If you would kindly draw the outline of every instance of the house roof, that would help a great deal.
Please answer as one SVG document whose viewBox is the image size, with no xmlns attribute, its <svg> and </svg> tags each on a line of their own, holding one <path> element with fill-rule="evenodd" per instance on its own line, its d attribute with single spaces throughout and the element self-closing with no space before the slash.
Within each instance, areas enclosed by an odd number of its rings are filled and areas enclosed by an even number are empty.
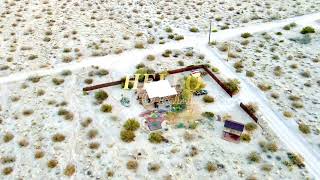
<svg viewBox="0 0 320 180">
<path fill-rule="evenodd" d="M 226 128 L 235 129 L 233 130 L 241 131 L 241 133 L 244 129 L 244 124 L 239 123 L 239 122 L 228 120 L 226 120 L 224 126 Z"/>
<path fill-rule="evenodd" d="M 156 81 L 150 82 L 145 84 L 144 87 L 147 93 L 149 98 L 161 97 L 165 97 L 170 96 L 178 94 L 177 93 L 176 89 L 172 87 L 171 86 L 168 80 L 159 80 L 161 81 Z"/>
</svg>

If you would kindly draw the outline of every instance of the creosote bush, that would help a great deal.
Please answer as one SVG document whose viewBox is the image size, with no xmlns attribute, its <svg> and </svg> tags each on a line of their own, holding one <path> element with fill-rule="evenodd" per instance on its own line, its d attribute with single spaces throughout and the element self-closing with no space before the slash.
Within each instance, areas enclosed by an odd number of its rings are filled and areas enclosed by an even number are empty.
<svg viewBox="0 0 320 180">
<path fill-rule="evenodd" d="M 208 162 L 206 165 L 206 168 L 208 172 L 215 172 L 218 168 L 216 164 L 212 162 Z"/>
<path fill-rule="evenodd" d="M 4 134 L 6 135 L 3 136 L 3 141 L 6 143 L 10 141 L 14 138 L 14 135 L 12 133 L 8 132 Z"/>
<path fill-rule="evenodd" d="M 103 104 L 100 109 L 102 112 L 109 113 L 112 111 L 112 105 L 107 104 Z"/>
<path fill-rule="evenodd" d="M 253 131 L 257 129 L 257 127 L 256 123 L 252 122 L 249 123 L 248 122 L 245 126 L 245 129 L 248 131 Z"/>
<path fill-rule="evenodd" d="M 199 32 L 199 29 L 196 27 L 192 27 L 188 30 L 190 30 L 190 32 L 195 32 L 193 33 L 198 32 Z"/>
<path fill-rule="evenodd" d="M 303 28 L 300 32 L 302 34 L 315 33 L 315 29 L 314 28 L 310 26 L 307 26 Z"/>
<path fill-rule="evenodd" d="M 23 139 L 18 142 L 18 143 L 20 147 L 25 147 L 29 145 L 29 142 L 25 139 Z"/>
<path fill-rule="evenodd" d="M 101 102 L 107 99 L 108 97 L 108 93 L 104 92 L 106 91 L 100 90 L 96 92 L 95 95 L 95 99 L 100 102 Z"/>
<path fill-rule="evenodd" d="M 204 112 L 201 114 L 204 118 L 205 117 L 209 119 L 213 119 L 215 116 L 216 115 L 212 112 Z"/>
<path fill-rule="evenodd" d="M 154 163 L 149 163 L 148 166 L 148 171 L 157 172 L 158 172 L 160 168 L 160 164 Z"/>
<path fill-rule="evenodd" d="M 212 96 L 206 95 L 203 97 L 203 101 L 206 103 L 213 103 L 214 102 L 214 98 Z"/>
<path fill-rule="evenodd" d="M 76 169 L 75 165 L 71 164 L 68 164 L 64 170 L 64 175 L 69 176 L 71 176 L 75 173 Z"/>
<path fill-rule="evenodd" d="M 151 143 L 158 144 L 164 141 L 164 138 L 160 132 L 153 132 L 149 134 L 149 138 L 148 139 Z"/>
<path fill-rule="evenodd" d="M 34 158 L 37 159 L 41 159 L 44 155 L 45 154 L 44 151 L 40 150 L 36 150 L 35 155 L 34 153 Z"/>
<path fill-rule="evenodd" d="M 54 168 L 58 165 L 58 161 L 54 159 L 50 159 L 52 160 L 49 160 L 47 164 L 48 168 Z"/>
<path fill-rule="evenodd" d="M 55 142 L 61 142 L 65 140 L 65 136 L 63 134 L 59 133 L 56 134 L 52 136 L 52 141 Z"/>
<path fill-rule="evenodd" d="M 250 142 L 251 140 L 251 136 L 249 134 L 245 133 L 244 133 L 240 136 L 240 140 L 244 142 Z"/>
<path fill-rule="evenodd" d="M 302 123 L 300 124 L 299 125 L 299 129 L 302 133 L 306 134 L 310 134 L 311 132 L 310 127 L 307 125 Z"/>
<path fill-rule="evenodd" d="M 237 94 L 240 90 L 240 81 L 239 81 L 236 79 L 230 79 L 224 83 L 229 90 L 230 90 L 233 95 Z"/>
<path fill-rule="evenodd" d="M 140 123 L 135 119 L 128 119 L 123 126 L 124 128 L 124 129 L 128 130 L 133 131 L 137 130 L 140 126 Z"/>
<path fill-rule="evenodd" d="M 120 137 L 122 141 L 126 142 L 130 142 L 134 141 L 135 135 L 133 131 L 127 130 L 122 130 L 120 133 Z"/>
<path fill-rule="evenodd" d="M 13 168 L 11 167 L 5 167 L 2 171 L 3 176 L 4 175 L 8 175 L 12 173 L 13 172 Z"/>
<path fill-rule="evenodd" d="M 251 162 L 255 162 L 256 163 L 260 162 L 261 159 L 260 154 L 259 154 L 256 152 L 251 152 L 247 157 L 247 159 Z"/>
<path fill-rule="evenodd" d="M 132 170 L 136 170 L 138 167 L 138 162 L 135 160 L 130 160 L 129 162 L 128 160 L 126 167 L 127 165 L 127 169 Z"/>
<path fill-rule="evenodd" d="M 95 138 L 98 134 L 98 130 L 94 129 L 93 129 L 89 130 L 89 132 L 87 134 L 88 138 L 91 139 Z"/>
<path fill-rule="evenodd" d="M 247 32 L 240 35 L 242 36 L 240 37 L 244 38 L 248 38 L 252 36 L 250 33 Z"/>
</svg>

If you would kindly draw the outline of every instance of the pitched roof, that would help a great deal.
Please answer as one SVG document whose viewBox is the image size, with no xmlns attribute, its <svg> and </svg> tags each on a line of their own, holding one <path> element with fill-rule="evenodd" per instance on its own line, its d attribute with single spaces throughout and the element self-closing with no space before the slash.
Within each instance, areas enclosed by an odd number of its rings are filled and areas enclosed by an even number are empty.
<svg viewBox="0 0 320 180">
<path fill-rule="evenodd" d="M 242 131 L 244 130 L 244 124 L 239 123 L 239 122 L 228 120 L 226 120 L 224 126 L 226 128 L 235 129 L 233 130 Z"/>
<path fill-rule="evenodd" d="M 172 87 L 171 86 L 168 80 L 159 80 L 161 81 L 156 81 L 150 82 L 145 84 L 144 87 L 147 93 L 149 98 L 161 97 L 165 97 L 170 96 L 178 94 L 177 93 L 176 89 Z"/>
</svg>

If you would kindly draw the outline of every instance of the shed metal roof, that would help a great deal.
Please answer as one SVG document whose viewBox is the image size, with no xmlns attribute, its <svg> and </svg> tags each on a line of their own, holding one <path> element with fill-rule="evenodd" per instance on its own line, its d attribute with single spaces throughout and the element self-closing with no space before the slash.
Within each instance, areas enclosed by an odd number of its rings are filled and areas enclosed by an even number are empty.
<svg viewBox="0 0 320 180">
<path fill-rule="evenodd" d="M 244 124 L 239 123 L 239 122 L 228 120 L 226 120 L 224 126 L 226 128 L 235 129 L 233 130 L 241 131 L 241 133 L 244 129 Z"/>
</svg>

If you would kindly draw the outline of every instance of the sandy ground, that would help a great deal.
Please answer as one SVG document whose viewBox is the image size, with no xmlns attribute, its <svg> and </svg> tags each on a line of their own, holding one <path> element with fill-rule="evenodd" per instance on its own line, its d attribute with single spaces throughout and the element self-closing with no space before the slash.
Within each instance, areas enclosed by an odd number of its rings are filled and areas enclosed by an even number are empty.
<svg viewBox="0 0 320 180">
<path fill-rule="evenodd" d="M 237 57 L 229 58 L 230 65 L 237 67 L 238 71 L 242 76 L 246 76 L 248 73 L 253 72 L 254 76 L 250 78 L 255 85 L 260 86 L 270 86 L 271 90 L 265 90 L 266 95 L 273 104 L 287 119 L 286 123 L 299 133 L 298 124 L 305 124 L 310 126 L 311 132 L 309 135 L 305 135 L 305 138 L 312 144 L 315 151 L 318 152 L 320 147 L 319 135 L 320 127 L 319 120 L 320 116 L 319 95 L 320 95 L 318 82 L 320 77 L 319 70 L 319 48 L 320 38 L 319 33 L 303 36 L 299 31 L 304 27 L 298 26 L 290 30 L 276 29 L 266 33 L 259 33 L 248 39 L 249 41 L 248 45 L 243 45 L 240 43 L 245 41 L 242 37 L 236 40 L 228 41 L 230 45 L 230 52 L 231 56 L 235 55 Z M 276 35 L 279 31 L 283 35 Z M 307 44 L 303 43 L 303 39 L 307 41 Z M 311 24 L 318 28 L 317 24 Z M 304 107 L 296 107 L 301 104 Z"/>
<path fill-rule="evenodd" d="M 214 30 L 218 30 L 243 26 L 254 23 L 277 20 L 315 12 L 319 7 L 319 2 L 314 0 L 282 1 L 275 0 L 263 1 L 252 0 L 237 2 L 228 0 L 214 2 L 206 0 L 202 1 L 131 1 L 91 1 L 80 2 L 75 0 L 31 1 L 24 0 L 20 1 L 6 1 L 0 2 L 0 42 L 1 46 L 0 57 L 0 77 L 10 73 L 51 67 L 62 62 L 66 63 L 83 59 L 92 56 L 101 56 L 121 53 L 126 50 L 135 48 L 138 43 L 147 48 L 151 44 L 163 44 L 171 40 L 170 35 L 174 35 L 168 28 L 180 28 L 188 31 L 192 28 L 201 31 L 207 31 L 210 18 Z"/>
<path fill-rule="evenodd" d="M 300 179 L 308 175 L 307 171 L 294 166 L 291 170 L 282 163 L 289 158 L 285 154 L 290 151 L 273 135 L 259 128 L 252 134 L 252 142 L 246 143 L 234 144 L 221 139 L 223 123 L 216 121 L 202 120 L 196 129 L 178 129 L 173 125 L 167 125 L 163 135 L 170 141 L 159 145 L 152 144 L 147 140 L 149 132 L 143 125 L 136 133 L 135 141 L 131 143 L 125 143 L 120 140 L 119 133 L 125 120 L 129 118 L 137 118 L 142 125 L 144 120 L 138 115 L 145 110 L 138 104 L 132 91 L 124 91 L 119 87 L 105 88 L 109 95 L 105 102 L 113 106 L 113 113 L 102 113 L 99 105 L 95 104 L 94 93 L 83 94 L 81 88 L 89 85 L 84 82 L 88 79 L 92 79 L 94 84 L 112 80 L 117 73 L 110 67 L 108 75 L 98 75 L 102 68 L 88 67 L 73 71 L 70 75 L 65 76 L 58 73 L 42 77 L 38 82 L 34 83 L 29 80 L 19 81 L 1 86 L 1 116 L 3 120 L 1 127 L 6 132 L 1 132 L 1 137 L 8 132 L 13 133 L 14 139 L 6 143 L 1 140 L 1 157 L 15 157 L 14 162 L 1 164 L 1 168 L 12 167 L 13 171 L 8 177 L 1 174 L 1 178 L 25 178 L 29 179 L 54 178 L 67 178 L 63 173 L 67 164 L 75 165 L 76 171 L 72 178 L 78 179 L 95 178 L 107 179 L 107 172 L 114 172 L 113 179 L 165 179 L 169 178 L 174 179 L 184 178 L 189 179 L 210 179 L 217 177 L 224 179 L 244 179 L 248 177 L 265 178 Z M 231 98 L 215 83 L 209 77 L 205 77 L 206 88 L 216 100 L 214 104 L 204 104 L 199 96 L 192 101 L 199 107 L 198 112 L 211 111 L 223 117 L 227 114 L 237 121 L 247 123 L 252 121 L 238 106 L 238 99 Z M 263 152 L 258 143 L 262 141 L 276 142 L 279 148 L 277 152 Z M 150 62 L 150 68 L 157 61 L 163 67 L 170 69 L 176 68 L 175 63 L 167 64 L 162 62 L 173 61 L 172 57 L 168 59 L 156 54 L 157 60 Z M 137 153 L 142 153 L 138 158 L 139 166 L 135 172 L 126 168 L 127 161 L 133 160 Z M 261 161 L 257 163 L 249 163 L 247 159 L 248 154 L 254 151 L 258 152 L 261 156 Z M 215 173 L 208 173 L 205 167 L 208 161 L 218 164 L 220 168 Z M 183 52 L 179 59 L 185 63 L 197 60 L 200 54 L 194 51 L 194 57 L 186 57 Z M 125 108 L 120 103 L 121 94 L 131 98 L 131 108 Z M 62 108 L 73 114 L 72 119 L 67 120 L 56 113 Z M 148 163 L 157 163 L 161 166 L 159 172 L 149 172 Z M 57 133 L 63 134 L 66 139 L 61 142 L 52 142 L 52 136 Z M 51 169 L 47 167 L 47 162 L 53 158 L 59 162 L 56 168 Z M 44 151 L 44 156 L 38 160 L 33 157 L 36 150 Z M 97 130 L 98 135 L 90 140 L 87 135 L 90 130 Z M 52 78 L 65 79 L 61 85 L 53 85 Z M 88 117 L 92 118 L 92 122 L 87 127 L 83 127 L 82 122 Z M 193 135 L 194 139 L 190 141 L 185 140 L 183 135 L 187 132 Z M 273 167 L 270 173 L 260 170 L 266 164 Z M 196 147 L 198 155 L 192 156 L 185 156 L 191 152 L 192 147 Z M 89 145 L 94 142 L 100 145 L 98 149 L 89 149 Z M 18 143 L 24 138 L 29 144 L 22 148 Z M 134 68 L 127 72 L 134 73 Z M 205 57 L 203 61 L 211 60 Z M 223 77 L 223 73 L 218 75 Z M 30 113 L 26 114 L 27 109 Z"/>
</svg>

